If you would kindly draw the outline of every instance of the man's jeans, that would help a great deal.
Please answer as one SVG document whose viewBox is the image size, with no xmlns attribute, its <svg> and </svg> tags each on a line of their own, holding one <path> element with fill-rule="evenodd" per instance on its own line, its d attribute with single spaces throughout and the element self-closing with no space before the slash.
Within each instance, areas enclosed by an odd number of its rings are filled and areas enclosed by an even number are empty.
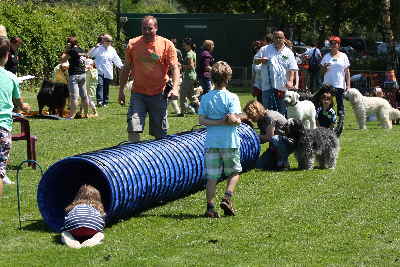
<svg viewBox="0 0 400 267">
<path fill-rule="evenodd" d="M 269 110 L 272 110 L 277 111 L 286 117 L 287 115 L 287 108 L 286 104 L 283 100 L 283 98 L 279 98 L 274 94 L 275 89 L 270 89 L 268 90 L 263 90 L 262 93 L 262 103 L 265 108 Z"/>
<path fill-rule="evenodd" d="M 109 100 L 109 85 L 111 81 L 111 79 L 106 78 L 105 79 L 103 74 L 99 74 L 98 77 L 98 84 L 96 90 L 96 96 L 97 104 L 99 105 L 103 105 L 108 104 Z"/>
</svg>

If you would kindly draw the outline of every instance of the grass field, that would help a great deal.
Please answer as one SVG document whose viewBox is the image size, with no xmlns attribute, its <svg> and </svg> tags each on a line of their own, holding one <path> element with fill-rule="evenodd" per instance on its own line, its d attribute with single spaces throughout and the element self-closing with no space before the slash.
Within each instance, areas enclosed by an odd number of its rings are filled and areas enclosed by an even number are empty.
<svg viewBox="0 0 400 267">
<path fill-rule="evenodd" d="M 336 170 L 324 170 L 275 172 L 253 171 L 242 174 L 234 199 L 238 212 L 238 216 L 215 219 L 203 218 L 205 203 L 204 191 L 147 211 L 105 229 L 106 240 L 102 245 L 92 248 L 74 250 L 60 244 L 58 235 L 50 231 L 41 219 L 36 202 L 36 190 L 40 177 L 40 171 L 24 167 L 20 174 L 23 218 L 30 221 L 23 221 L 23 230 L 18 230 L 16 185 L 6 186 L 0 201 L 0 266 L 175 266 L 267 266 L 272 265 L 331 266 L 385 266 L 400 265 L 400 170 L 400 126 L 396 126 L 390 131 L 381 129 L 376 122 L 370 122 L 366 131 L 356 130 L 356 124 L 350 106 L 346 103 L 346 115 L 345 129 L 341 139 L 341 149 Z M 30 120 L 32 133 L 38 137 L 37 151 L 39 164 L 45 169 L 55 162 L 67 156 L 112 146 L 126 140 L 126 108 L 114 103 L 99 111 L 100 116 L 94 119 L 63 121 L 36 119 Z M 16 181 L 16 166 L 26 158 L 25 142 L 14 142 L 8 174 L 12 180 Z M 181 118 L 170 116 L 170 134 L 190 129 L 198 120 L 197 116 L 192 115 Z M 236 90 L 240 96 L 242 106 L 251 98 L 242 90 Z M 36 101 L 34 94 L 24 92 L 25 99 L 35 107 Z M 218 187 L 218 196 L 222 197 L 224 185 Z M 292 155 L 290 159 L 292 167 L 298 167 Z M 112 99 L 116 99 L 116 88 L 112 88 Z M 151 138 L 144 134 L 145 139 Z"/>
</svg>

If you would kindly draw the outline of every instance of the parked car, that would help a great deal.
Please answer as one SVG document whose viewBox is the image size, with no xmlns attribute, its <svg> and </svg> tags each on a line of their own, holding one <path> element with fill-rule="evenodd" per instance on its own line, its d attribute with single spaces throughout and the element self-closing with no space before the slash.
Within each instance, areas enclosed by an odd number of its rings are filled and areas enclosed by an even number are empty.
<svg viewBox="0 0 400 267">
<path fill-rule="evenodd" d="M 294 46 L 306 46 L 306 44 L 304 42 L 296 40 L 294 40 L 293 43 Z"/>
<path fill-rule="evenodd" d="M 310 49 L 312 48 L 308 46 L 300 46 L 294 45 L 292 49 L 293 49 L 293 52 L 300 55 L 305 53 L 306 52 Z"/>
<path fill-rule="evenodd" d="M 296 60 L 298 64 L 305 64 L 307 61 L 303 56 L 305 53 L 311 49 L 311 47 L 307 46 L 293 46 L 293 48 L 292 49 L 295 55 Z"/>
<path fill-rule="evenodd" d="M 359 54 L 363 56 L 368 54 L 368 48 L 366 39 L 359 37 L 345 37 L 343 38 L 342 39 L 341 46 L 344 47 L 351 47 Z"/>
<path fill-rule="evenodd" d="M 376 48 L 378 57 L 379 56 L 383 56 L 387 54 L 389 48 L 387 43 L 383 42 L 376 42 Z M 400 43 L 396 43 L 395 46 L 395 48 L 396 54 L 400 55 Z"/>
</svg>

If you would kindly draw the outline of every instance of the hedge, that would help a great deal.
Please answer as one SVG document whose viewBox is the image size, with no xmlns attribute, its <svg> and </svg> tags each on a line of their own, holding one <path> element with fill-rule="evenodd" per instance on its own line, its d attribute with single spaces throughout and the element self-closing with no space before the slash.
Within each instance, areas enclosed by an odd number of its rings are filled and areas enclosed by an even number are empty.
<svg viewBox="0 0 400 267">
<path fill-rule="evenodd" d="M 22 75 L 30 74 L 39 77 L 48 77 L 55 65 L 59 63 L 60 56 L 64 50 L 67 36 L 76 36 L 80 45 L 83 49 L 87 50 L 96 44 L 97 38 L 101 33 L 108 33 L 115 37 L 116 31 L 115 14 L 104 7 L 73 5 L 75 4 L 59 4 L 55 5 L 45 4 L 36 4 L 30 1 L 23 3 L 12 0 L 0 0 L 0 23 L 7 27 L 8 37 L 17 36 L 23 39 L 23 44 L 19 49 L 20 60 L 19 69 L 19 74 Z M 121 42 L 113 44 L 121 51 L 122 46 Z M 121 32 L 121 40 L 124 40 L 124 36 Z"/>
</svg>

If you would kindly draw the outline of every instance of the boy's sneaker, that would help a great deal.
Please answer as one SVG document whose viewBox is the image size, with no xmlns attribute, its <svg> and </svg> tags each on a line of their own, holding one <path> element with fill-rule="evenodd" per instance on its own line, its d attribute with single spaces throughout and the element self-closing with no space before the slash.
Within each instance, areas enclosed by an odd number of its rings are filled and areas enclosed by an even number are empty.
<svg viewBox="0 0 400 267">
<path fill-rule="evenodd" d="M 205 214 L 204 215 L 205 217 L 212 218 L 220 218 L 220 215 L 214 210 L 206 210 Z"/>
<path fill-rule="evenodd" d="M 15 184 L 16 183 L 12 181 L 7 177 L 9 176 L 5 176 L 3 179 L 3 183 L 9 185 Z"/>
<path fill-rule="evenodd" d="M 189 114 L 196 114 L 197 113 L 194 107 L 190 105 L 187 107 L 187 109 Z"/>
<path fill-rule="evenodd" d="M 235 212 L 232 206 L 232 202 L 231 200 L 227 198 L 223 198 L 220 204 L 220 207 L 224 210 L 224 214 L 227 216 L 235 216 Z"/>
</svg>

